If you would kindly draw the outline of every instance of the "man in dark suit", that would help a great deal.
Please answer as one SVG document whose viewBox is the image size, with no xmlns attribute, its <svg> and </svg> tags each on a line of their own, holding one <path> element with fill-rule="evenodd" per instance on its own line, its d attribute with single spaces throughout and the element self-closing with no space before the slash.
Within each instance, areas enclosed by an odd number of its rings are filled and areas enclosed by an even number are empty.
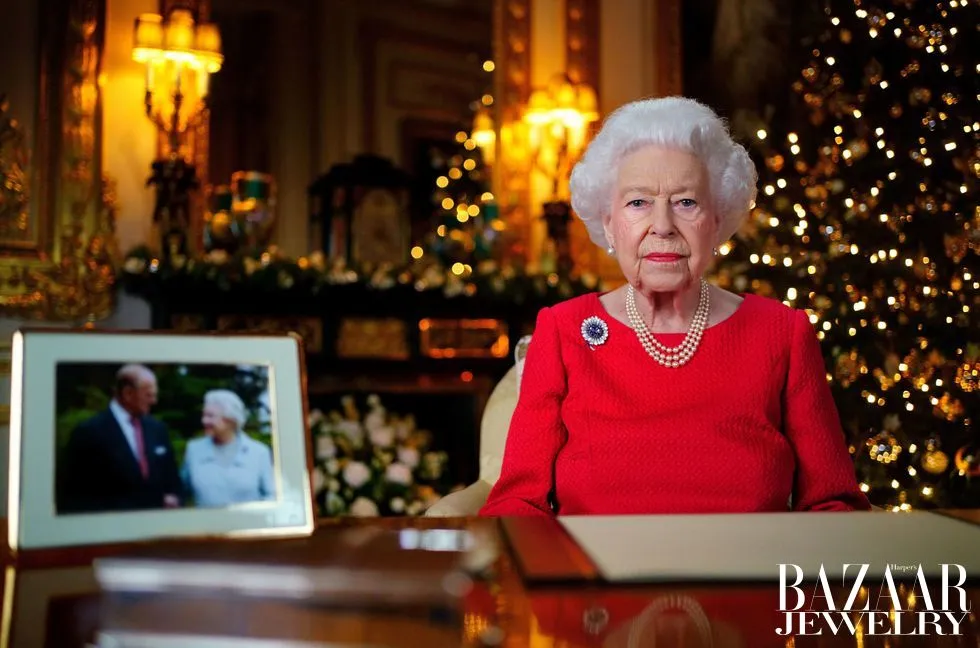
<svg viewBox="0 0 980 648">
<path fill-rule="evenodd" d="M 166 427 L 148 414 L 157 399 L 157 381 L 153 372 L 143 365 L 126 365 L 117 372 L 114 396 L 107 409 L 78 425 L 73 431 L 62 458 L 57 501 L 57 513 L 102 512 L 145 509 L 172 508 L 180 506 L 181 485 L 176 460 Z"/>
</svg>

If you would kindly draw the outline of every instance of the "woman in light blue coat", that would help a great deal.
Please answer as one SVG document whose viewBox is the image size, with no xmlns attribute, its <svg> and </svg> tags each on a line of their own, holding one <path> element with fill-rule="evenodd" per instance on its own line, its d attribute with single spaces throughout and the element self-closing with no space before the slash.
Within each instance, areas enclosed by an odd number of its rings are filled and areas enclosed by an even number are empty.
<svg viewBox="0 0 980 648">
<path fill-rule="evenodd" d="M 240 503 L 275 500 L 276 493 L 272 454 L 268 446 L 248 436 L 243 430 L 247 417 L 247 411 L 240 397 L 230 390 L 213 390 L 205 393 L 201 423 L 206 434 L 187 443 L 182 473 L 186 486 L 198 507 L 222 507 Z"/>
</svg>

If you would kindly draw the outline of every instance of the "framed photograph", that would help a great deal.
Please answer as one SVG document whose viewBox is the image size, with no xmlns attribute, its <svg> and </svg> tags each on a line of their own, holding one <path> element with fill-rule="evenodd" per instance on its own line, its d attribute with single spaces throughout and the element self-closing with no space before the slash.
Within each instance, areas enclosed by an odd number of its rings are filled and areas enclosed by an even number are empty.
<svg viewBox="0 0 980 648">
<path fill-rule="evenodd" d="M 297 336 L 218 335 L 139 332 L 31 330 L 17 332 L 13 337 L 8 512 L 8 541 L 12 551 L 134 542 L 162 538 L 307 536 L 315 527 L 310 478 L 310 458 L 302 345 Z"/>
</svg>

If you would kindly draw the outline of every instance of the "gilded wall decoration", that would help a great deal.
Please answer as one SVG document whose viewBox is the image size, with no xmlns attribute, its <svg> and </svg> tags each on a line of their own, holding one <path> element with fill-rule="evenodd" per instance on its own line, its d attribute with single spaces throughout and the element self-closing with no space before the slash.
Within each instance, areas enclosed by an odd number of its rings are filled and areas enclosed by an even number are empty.
<svg viewBox="0 0 980 648">
<path fill-rule="evenodd" d="M 600 54 L 600 13 L 599 0 L 566 0 L 566 71 L 572 83 L 589 85 L 598 92 L 600 87 L 599 78 Z"/>
<path fill-rule="evenodd" d="M 16 120 L 8 117 L 35 107 L 11 105 L 3 111 L 10 153 L 5 151 L 0 182 L 4 188 L 0 218 L 0 316 L 27 319 L 84 322 L 107 316 L 113 309 L 115 188 L 101 173 L 101 113 L 98 77 L 101 68 L 105 22 L 105 0 L 42 0 L 37 7 L 39 56 L 35 134 L 18 131 Z M 33 141 L 33 152 L 27 148 Z"/>
<path fill-rule="evenodd" d="M 5 95 L 0 95 L 0 241 L 17 242 L 27 240 L 30 234 L 28 170 L 29 164 L 29 156 L 26 138 L 23 128 L 10 110 L 9 102 Z"/>
<path fill-rule="evenodd" d="M 518 241 L 528 241 L 531 232 L 530 179 L 530 147 L 527 130 L 523 122 L 523 111 L 531 92 L 531 0 L 496 0 L 494 7 L 494 41 L 496 116 L 499 124 L 498 145 L 498 162 L 495 166 L 493 177 L 493 192 L 513 238 Z M 518 253 L 527 250 L 513 250 Z"/>
</svg>

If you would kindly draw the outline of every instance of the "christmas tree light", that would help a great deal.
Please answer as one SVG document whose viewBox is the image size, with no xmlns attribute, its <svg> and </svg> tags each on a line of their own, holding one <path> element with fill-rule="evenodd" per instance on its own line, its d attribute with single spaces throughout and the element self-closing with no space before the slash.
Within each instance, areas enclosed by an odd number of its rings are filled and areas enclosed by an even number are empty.
<svg viewBox="0 0 980 648">
<path fill-rule="evenodd" d="M 980 3 L 971 1 L 869 3 L 856 0 L 830 0 L 825 4 L 826 30 L 809 44 L 808 61 L 794 87 L 805 121 L 786 130 L 771 128 L 757 132 L 756 151 L 762 156 L 761 191 L 750 221 L 736 239 L 723 247 L 718 280 L 737 289 L 763 293 L 808 312 L 824 348 L 828 374 L 861 482 L 874 503 L 896 510 L 942 506 L 980 506 L 980 441 L 976 432 L 980 407 L 980 214 L 976 193 L 980 172 L 980 65 L 968 41 L 977 37 Z"/>
</svg>

